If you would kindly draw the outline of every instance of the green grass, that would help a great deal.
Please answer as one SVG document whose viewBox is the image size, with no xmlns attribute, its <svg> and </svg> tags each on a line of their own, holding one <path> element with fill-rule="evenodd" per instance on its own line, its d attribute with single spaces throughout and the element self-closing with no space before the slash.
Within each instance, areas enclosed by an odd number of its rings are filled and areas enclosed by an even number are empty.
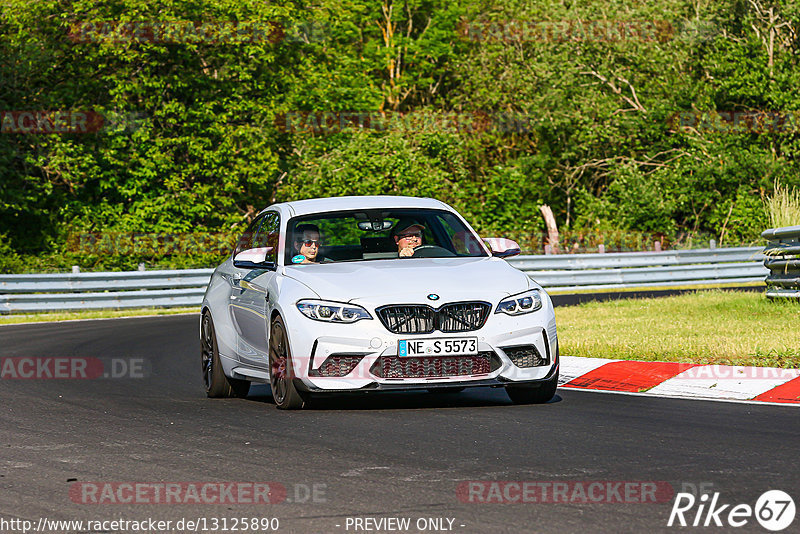
<svg viewBox="0 0 800 534">
<path fill-rule="evenodd" d="M 800 302 L 770 301 L 760 293 L 728 291 L 701 291 L 670 297 L 593 302 L 576 306 L 556 308 L 560 348 L 562 355 L 652 361 L 666 361 L 707 364 L 742 365 L 793 368 L 800 368 Z"/>
<path fill-rule="evenodd" d="M 107 310 L 64 312 L 51 312 L 45 313 L 5 315 L 0 316 L 0 325 L 39 322 L 113 318 L 141 316 L 149 316 L 170 315 L 186 313 L 199 313 L 199 308 L 190 308 L 149 308 L 122 310 Z"/>
<path fill-rule="evenodd" d="M 771 227 L 772 228 L 800 225 L 800 190 L 776 183 L 774 194 L 765 200 L 765 208 L 768 214 Z"/>
<path fill-rule="evenodd" d="M 715 289 L 734 288 L 764 286 L 764 281 L 751 282 L 727 284 L 723 283 L 703 284 L 693 284 L 670 286 L 644 286 L 621 288 L 603 288 L 587 290 L 560 290 L 557 288 L 551 288 L 547 289 L 547 293 L 551 295 L 568 294 L 618 293 L 630 293 L 642 291 L 689 290 L 696 291 L 708 289 Z"/>
</svg>

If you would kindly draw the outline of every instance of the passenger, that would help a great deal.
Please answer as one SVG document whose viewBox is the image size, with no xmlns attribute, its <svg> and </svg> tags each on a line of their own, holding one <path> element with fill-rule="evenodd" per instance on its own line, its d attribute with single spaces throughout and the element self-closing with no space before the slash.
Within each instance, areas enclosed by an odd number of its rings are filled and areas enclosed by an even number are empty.
<svg viewBox="0 0 800 534">
<path fill-rule="evenodd" d="M 304 264 L 313 263 L 317 263 L 322 260 L 319 254 L 320 244 L 320 232 L 318 226 L 311 224 L 300 224 L 295 229 L 295 233 L 294 250 L 299 253 L 292 258 L 292 263 L 300 263 Z"/>
</svg>

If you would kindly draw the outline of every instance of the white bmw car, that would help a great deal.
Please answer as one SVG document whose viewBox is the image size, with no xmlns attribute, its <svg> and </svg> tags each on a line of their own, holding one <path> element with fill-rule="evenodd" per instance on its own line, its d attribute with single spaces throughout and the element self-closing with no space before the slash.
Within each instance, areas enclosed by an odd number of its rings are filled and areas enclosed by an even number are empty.
<svg viewBox="0 0 800 534">
<path fill-rule="evenodd" d="M 272 205 L 260 212 L 240 239 L 231 256 L 214 271 L 203 300 L 200 329 L 204 383 L 208 397 L 246 396 L 251 382 L 269 382 L 278 409 L 301 409 L 309 398 L 330 393 L 420 389 L 450 393 L 477 386 L 503 387 L 515 403 L 544 403 L 555 395 L 558 377 L 558 344 L 554 311 L 549 295 L 538 285 L 501 258 L 519 253 L 518 244 L 506 239 L 482 239 L 454 209 L 439 200 L 412 197 L 374 196 L 313 199 Z"/>
</svg>

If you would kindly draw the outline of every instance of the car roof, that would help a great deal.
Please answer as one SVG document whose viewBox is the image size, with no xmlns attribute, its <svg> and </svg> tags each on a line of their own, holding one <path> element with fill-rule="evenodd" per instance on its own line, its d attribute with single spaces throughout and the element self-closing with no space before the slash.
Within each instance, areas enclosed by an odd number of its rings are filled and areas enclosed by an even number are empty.
<svg viewBox="0 0 800 534">
<path fill-rule="evenodd" d="M 453 210 L 448 205 L 436 199 L 404 196 L 388 196 L 351 196 L 335 197 L 301 200 L 272 205 L 268 209 L 288 209 L 295 216 L 299 216 L 323 212 L 356 210 L 364 209 L 401 208 L 442 209 Z"/>
</svg>

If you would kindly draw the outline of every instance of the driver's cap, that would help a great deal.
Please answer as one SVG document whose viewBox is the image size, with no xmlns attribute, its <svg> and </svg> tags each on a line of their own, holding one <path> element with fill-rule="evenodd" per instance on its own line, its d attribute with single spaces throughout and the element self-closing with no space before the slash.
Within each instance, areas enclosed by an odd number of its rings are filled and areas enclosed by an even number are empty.
<svg viewBox="0 0 800 534">
<path fill-rule="evenodd" d="M 424 230 L 426 227 L 413 219 L 409 218 L 401 218 L 398 222 L 394 227 L 392 231 L 392 235 L 397 235 L 401 233 L 414 227 L 418 227 L 420 230 Z"/>
</svg>

